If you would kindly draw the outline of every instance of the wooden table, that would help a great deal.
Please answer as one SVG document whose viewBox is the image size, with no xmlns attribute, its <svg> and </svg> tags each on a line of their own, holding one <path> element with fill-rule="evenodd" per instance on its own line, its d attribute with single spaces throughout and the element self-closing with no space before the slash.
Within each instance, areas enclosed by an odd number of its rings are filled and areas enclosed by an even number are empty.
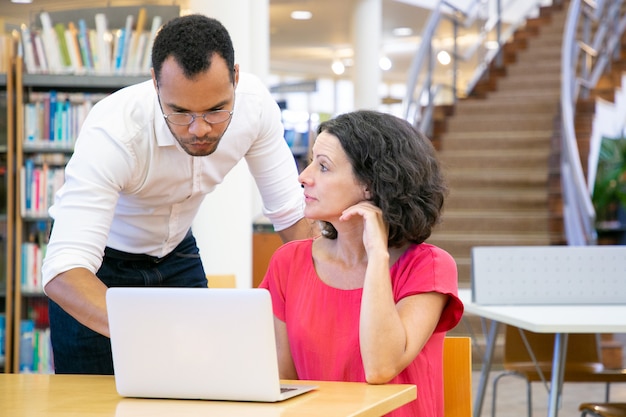
<svg viewBox="0 0 626 417">
<path fill-rule="evenodd" d="M 296 417 L 319 416 L 330 417 L 353 416 L 371 417 L 383 415 L 415 399 L 418 393 L 414 385 L 371 385 L 362 383 L 314 381 L 319 389 L 279 403 L 228 402 L 222 401 L 141 399 L 123 398 L 116 393 L 114 376 L 17 374 L 0 374 L 0 414 L 13 417 L 98 417 L 102 416 L 127 417 L 148 417 L 171 416 L 182 417 L 203 416 L 268 417 L 289 416 Z M 282 381 L 288 383 L 311 384 L 311 381 Z"/>
</svg>

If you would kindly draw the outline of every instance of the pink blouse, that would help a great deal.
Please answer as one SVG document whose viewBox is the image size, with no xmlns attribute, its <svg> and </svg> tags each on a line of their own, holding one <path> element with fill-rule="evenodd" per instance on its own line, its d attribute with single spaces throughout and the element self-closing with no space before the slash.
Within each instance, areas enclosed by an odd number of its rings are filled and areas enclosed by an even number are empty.
<svg viewBox="0 0 626 417">
<path fill-rule="evenodd" d="M 288 242 L 278 249 L 273 256 L 264 279 L 260 287 L 268 289 L 271 293 L 275 316 L 286 323 L 291 352 L 299 378 L 305 380 L 366 381 L 359 346 L 359 317 L 362 289 L 344 290 L 331 287 L 322 282 L 317 275 L 312 260 L 312 239 Z M 460 321 L 463 311 L 463 306 L 457 295 L 458 288 L 456 263 L 448 253 L 435 246 L 425 243 L 418 245 L 412 245 L 390 269 L 394 295 L 396 302 L 405 297 L 416 294 L 435 291 L 450 296 L 434 333 L 414 361 L 389 383 L 415 384 L 419 393 L 416 400 L 387 415 L 395 417 L 444 417 L 442 363 L 443 341 L 446 331 L 451 329 Z"/>
</svg>

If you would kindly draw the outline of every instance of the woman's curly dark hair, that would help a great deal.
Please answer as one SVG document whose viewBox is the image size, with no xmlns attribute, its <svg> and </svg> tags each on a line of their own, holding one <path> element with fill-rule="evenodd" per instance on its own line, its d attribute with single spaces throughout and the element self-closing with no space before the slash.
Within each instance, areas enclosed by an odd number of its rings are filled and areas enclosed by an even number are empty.
<svg viewBox="0 0 626 417">
<path fill-rule="evenodd" d="M 352 169 L 356 178 L 367 187 L 371 195 L 371 202 L 380 208 L 389 227 L 388 243 L 390 247 L 399 247 L 407 243 L 422 243 L 431 235 L 432 229 L 439 221 L 447 189 L 435 150 L 430 140 L 407 121 L 392 115 L 374 111 L 362 110 L 341 115 L 320 124 L 316 133 L 325 132 L 336 136 L 352 165 Z M 322 222 L 322 232 L 325 237 L 336 238 L 337 232 L 329 222 Z"/>
<path fill-rule="evenodd" d="M 159 31 L 154 41 L 152 51 L 152 65 L 158 82 L 163 64 L 168 57 L 173 56 L 183 70 L 185 76 L 190 79 L 197 74 L 204 72 L 210 68 L 212 56 L 215 52 L 226 61 L 232 81 L 234 82 L 234 48 L 229 34 L 225 27 L 217 20 L 200 14 L 194 14 L 174 18 L 167 22 Z"/>
</svg>

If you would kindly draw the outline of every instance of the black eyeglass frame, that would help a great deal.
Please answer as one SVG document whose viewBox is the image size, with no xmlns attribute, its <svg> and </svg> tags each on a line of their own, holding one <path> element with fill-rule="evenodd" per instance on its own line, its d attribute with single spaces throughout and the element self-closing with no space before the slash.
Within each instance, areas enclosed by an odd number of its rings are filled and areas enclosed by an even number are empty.
<svg viewBox="0 0 626 417">
<path fill-rule="evenodd" d="M 211 125 L 217 124 L 224 123 L 230 120 L 234 113 L 234 98 L 233 101 L 233 110 L 214 110 L 203 113 L 198 115 L 190 112 L 173 112 L 166 115 L 163 109 L 158 88 L 157 90 L 157 96 L 159 104 L 160 109 L 164 118 L 167 122 L 177 126 L 190 126 L 196 119 L 200 117 L 207 123 Z M 207 120 L 207 116 L 212 114 L 227 114 L 224 120 L 217 121 L 213 121 Z M 169 119 L 172 116 L 184 116 L 190 119 L 187 123 L 178 123 Z"/>
</svg>

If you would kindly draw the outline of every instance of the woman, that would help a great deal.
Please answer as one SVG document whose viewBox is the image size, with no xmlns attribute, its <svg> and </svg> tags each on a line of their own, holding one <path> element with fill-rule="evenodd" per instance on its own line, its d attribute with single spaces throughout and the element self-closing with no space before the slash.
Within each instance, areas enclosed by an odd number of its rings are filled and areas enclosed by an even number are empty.
<svg viewBox="0 0 626 417">
<path fill-rule="evenodd" d="M 321 222 L 322 237 L 285 243 L 273 256 L 261 287 L 267 288 L 272 294 L 281 379 L 364 381 L 374 384 L 393 383 L 417 384 L 418 399 L 389 414 L 393 416 L 443 417 L 442 349 L 445 332 L 455 326 L 462 316 L 463 306 L 457 296 L 457 270 L 453 258 L 440 248 L 424 243 L 440 219 L 446 188 L 435 152 L 430 142 L 407 122 L 392 115 L 371 111 L 358 111 L 339 116 L 320 125 L 312 151 L 312 161 L 298 177 L 304 189 L 305 217 Z"/>
</svg>

